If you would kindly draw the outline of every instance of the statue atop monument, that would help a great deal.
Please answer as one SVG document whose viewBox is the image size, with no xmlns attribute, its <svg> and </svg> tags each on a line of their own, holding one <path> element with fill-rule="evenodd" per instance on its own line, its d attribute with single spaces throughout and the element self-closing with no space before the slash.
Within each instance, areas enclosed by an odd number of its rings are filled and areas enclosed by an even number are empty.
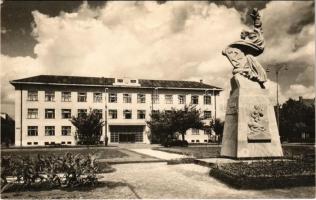
<svg viewBox="0 0 316 200">
<path fill-rule="evenodd" d="M 281 145 L 280 138 L 273 106 L 269 99 L 269 90 L 265 88 L 264 83 L 268 80 L 264 69 L 256 59 L 256 56 L 262 54 L 265 48 L 265 42 L 263 36 L 261 17 L 257 9 L 253 9 L 250 15 L 253 21 L 253 29 L 241 32 L 241 40 L 235 42 L 227 46 L 221 53 L 227 57 L 233 67 L 232 72 L 233 76 L 230 80 L 231 86 L 231 90 L 227 104 L 221 151 L 221 156 L 240 159 L 253 158 L 282 157 L 283 153 Z"/>
<path fill-rule="evenodd" d="M 253 30 L 245 31 L 244 29 L 241 33 L 241 40 L 234 42 L 224 49 L 222 53 L 226 56 L 234 67 L 233 72 L 234 75 L 238 73 L 249 79 L 253 81 L 258 82 L 261 88 L 265 88 L 264 84 L 267 80 L 267 76 L 264 69 L 256 59 L 255 57 L 261 54 L 264 50 L 264 46 L 265 42 L 264 42 L 262 26 L 261 17 L 258 11 L 255 7 L 250 15 L 253 21 Z"/>
</svg>

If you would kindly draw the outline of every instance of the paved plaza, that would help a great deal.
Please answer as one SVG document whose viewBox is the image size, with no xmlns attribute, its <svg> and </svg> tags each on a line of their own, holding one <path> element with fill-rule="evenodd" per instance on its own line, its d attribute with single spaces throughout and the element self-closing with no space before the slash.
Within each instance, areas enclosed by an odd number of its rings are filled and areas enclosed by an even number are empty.
<svg viewBox="0 0 316 200">
<path fill-rule="evenodd" d="M 107 186 L 86 191 L 65 191 L 57 190 L 34 192 L 6 193 L 2 195 L 2 198 L 64 198 L 115 198 L 126 199 L 131 198 L 135 199 L 140 198 L 151 198 L 155 199 L 180 198 L 185 199 L 190 198 L 194 199 L 217 198 L 315 198 L 315 191 L 314 187 L 297 187 L 285 189 L 250 190 L 240 190 L 234 189 L 209 176 L 209 168 L 193 164 L 168 165 L 164 162 L 159 163 L 152 163 L 122 164 L 112 165 L 117 170 L 113 173 L 101 174 L 102 178 L 99 180 L 106 182 Z"/>
</svg>

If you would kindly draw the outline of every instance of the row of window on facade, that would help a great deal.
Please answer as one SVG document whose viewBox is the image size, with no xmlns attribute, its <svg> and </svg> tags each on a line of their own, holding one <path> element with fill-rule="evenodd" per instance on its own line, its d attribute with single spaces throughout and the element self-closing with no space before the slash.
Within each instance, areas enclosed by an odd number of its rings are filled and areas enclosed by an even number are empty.
<svg viewBox="0 0 316 200">
<path fill-rule="evenodd" d="M 29 108 L 28 111 L 27 118 L 30 119 L 38 119 L 38 109 L 36 108 Z M 72 109 L 62 109 L 61 112 L 61 119 L 69 119 L 72 117 L 71 110 Z M 55 119 L 55 109 L 45 109 L 45 119 Z M 146 111 L 144 110 L 137 110 L 137 118 L 140 119 L 145 119 L 146 115 Z M 130 110 L 123 110 L 123 115 L 125 119 L 132 119 L 132 111 Z M 108 110 L 109 114 L 108 115 L 110 119 L 117 119 L 117 110 Z M 78 109 L 78 117 L 83 116 L 87 114 L 87 109 Z M 102 109 L 95 109 L 96 113 L 100 119 L 101 118 L 103 117 L 102 113 Z"/>
<path fill-rule="evenodd" d="M 28 136 L 38 136 L 38 126 L 28 126 L 27 129 Z M 45 126 L 45 136 L 55 136 L 55 126 Z M 71 134 L 71 126 L 61 126 L 61 136 L 70 136 Z"/>
<path fill-rule="evenodd" d="M 72 142 L 70 141 L 66 141 L 68 142 L 64 141 L 61 141 L 60 145 L 61 144 L 70 144 L 71 146 Z M 44 142 L 45 145 L 54 145 L 57 143 L 55 142 Z M 27 145 L 32 145 L 32 142 L 27 142 Z M 33 142 L 33 145 L 38 145 L 38 142 Z"/>
<path fill-rule="evenodd" d="M 27 118 L 30 119 L 38 119 L 38 109 L 36 108 L 30 108 L 28 109 Z M 72 116 L 71 109 L 61 109 L 61 119 L 70 119 Z M 45 109 L 45 119 L 55 119 L 55 109 Z M 117 119 L 118 115 L 117 110 L 113 109 L 109 109 L 111 110 L 108 110 L 108 118 L 111 119 Z M 132 110 L 126 110 L 128 109 L 124 110 L 123 111 L 123 118 L 126 119 L 132 119 Z M 146 117 L 146 110 L 137 110 L 137 119 L 145 119 Z M 79 109 L 77 110 L 78 114 L 78 117 L 83 116 L 87 114 L 87 109 Z M 207 119 L 211 118 L 211 111 L 204 111 L 204 118 Z M 99 118 L 103 117 L 102 113 L 102 109 L 94 109 Z"/>
<path fill-rule="evenodd" d="M 45 101 L 51 102 L 55 101 L 55 92 L 53 91 L 45 91 Z M 36 91 L 28 91 L 28 101 L 38 101 L 38 92 Z M 71 102 L 71 92 L 62 92 L 61 99 L 62 102 Z M 87 102 L 87 92 L 78 92 L 77 101 L 80 102 Z M 93 94 L 93 102 L 100 103 L 102 102 L 102 93 L 100 92 L 96 92 L 94 93 Z M 132 95 L 128 93 L 124 93 L 123 96 L 123 103 L 132 103 Z M 117 93 L 109 93 L 108 96 L 109 94 L 108 102 L 111 103 L 117 103 Z M 146 95 L 144 94 L 137 94 L 137 103 L 146 103 Z M 173 95 L 170 95 L 166 94 L 165 97 L 165 103 L 168 104 L 173 104 Z M 186 102 L 186 96 L 184 95 L 178 95 L 178 104 L 185 104 Z M 192 95 L 191 98 L 191 104 L 199 104 L 199 96 L 197 95 Z M 207 104 L 211 104 L 211 96 L 209 95 L 204 95 L 204 104 L 209 105 Z M 153 96 L 152 94 L 152 99 L 153 103 L 158 104 L 159 102 L 159 94 L 154 94 Z"/>
</svg>

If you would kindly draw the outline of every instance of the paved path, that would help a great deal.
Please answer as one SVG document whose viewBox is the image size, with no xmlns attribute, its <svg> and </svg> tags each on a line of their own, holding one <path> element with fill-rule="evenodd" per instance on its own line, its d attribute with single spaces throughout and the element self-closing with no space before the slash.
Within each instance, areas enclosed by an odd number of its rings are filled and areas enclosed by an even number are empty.
<svg viewBox="0 0 316 200">
<path fill-rule="evenodd" d="M 126 164 L 112 165 L 117 170 L 112 173 L 102 174 L 103 178 L 99 180 L 105 182 L 106 186 L 85 191 L 81 190 L 66 191 L 57 189 L 55 190 L 6 193 L 2 194 L 1 198 L 23 199 L 30 198 L 43 199 L 52 198 L 56 199 L 73 198 L 77 199 L 81 198 L 98 199 L 135 199 L 139 198 L 156 199 L 223 199 L 244 199 L 248 198 L 253 199 L 262 198 L 260 199 L 273 198 L 315 198 L 315 187 L 296 187 L 281 189 L 247 190 L 239 190 L 232 188 L 209 176 L 209 168 L 193 164 L 168 165 L 165 163 L 140 163 L 138 164 Z"/>
<path fill-rule="evenodd" d="M 174 159 L 187 158 L 187 156 L 186 155 L 182 155 L 173 153 L 169 153 L 156 150 L 149 149 L 145 148 L 147 149 L 130 149 L 128 150 L 134 151 L 138 153 L 144 154 L 149 156 L 165 160 L 170 160 Z"/>
</svg>

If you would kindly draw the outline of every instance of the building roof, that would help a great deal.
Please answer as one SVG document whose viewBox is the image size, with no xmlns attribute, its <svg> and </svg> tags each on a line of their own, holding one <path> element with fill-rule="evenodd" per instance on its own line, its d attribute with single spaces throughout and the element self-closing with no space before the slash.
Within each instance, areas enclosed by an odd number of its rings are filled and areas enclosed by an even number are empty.
<svg viewBox="0 0 316 200">
<path fill-rule="evenodd" d="M 26 84 L 63 85 L 84 86 L 107 86 L 118 87 L 113 84 L 116 78 L 93 77 L 69 76 L 45 75 L 36 76 L 20 79 L 10 81 L 11 84 L 15 86 L 17 85 Z M 155 80 L 139 79 L 140 87 L 147 88 L 171 88 L 178 89 L 176 88 L 183 89 L 212 89 L 221 91 L 222 88 L 217 87 L 199 82 L 192 81 L 166 80 Z"/>
</svg>

